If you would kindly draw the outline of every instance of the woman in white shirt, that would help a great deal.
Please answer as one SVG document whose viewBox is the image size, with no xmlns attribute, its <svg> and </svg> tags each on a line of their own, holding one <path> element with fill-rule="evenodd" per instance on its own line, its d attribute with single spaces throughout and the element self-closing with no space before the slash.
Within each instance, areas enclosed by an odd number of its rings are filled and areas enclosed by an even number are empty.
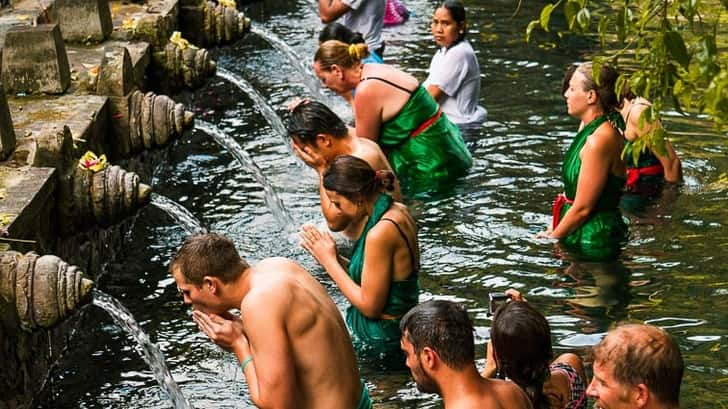
<svg viewBox="0 0 728 409">
<path fill-rule="evenodd" d="M 459 0 L 446 0 L 437 7 L 433 15 L 431 29 L 436 44 L 441 47 L 433 57 L 429 70 L 429 75 L 423 84 L 440 105 L 442 110 L 451 121 L 459 125 L 466 125 L 479 124 L 485 121 L 488 112 L 482 107 L 478 106 L 480 89 L 480 68 L 472 46 L 465 38 L 466 28 L 466 19 L 464 5 Z"/>
</svg>

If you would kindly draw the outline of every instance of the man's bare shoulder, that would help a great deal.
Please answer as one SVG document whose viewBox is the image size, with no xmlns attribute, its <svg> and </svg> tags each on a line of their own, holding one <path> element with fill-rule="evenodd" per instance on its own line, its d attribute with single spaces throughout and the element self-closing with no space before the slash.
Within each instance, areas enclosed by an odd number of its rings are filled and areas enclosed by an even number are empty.
<svg viewBox="0 0 728 409">
<path fill-rule="evenodd" d="M 255 264 L 253 270 L 257 273 L 261 272 L 265 273 L 278 271 L 293 272 L 305 271 L 302 266 L 290 259 L 283 257 L 271 257 L 262 260 Z"/>
</svg>

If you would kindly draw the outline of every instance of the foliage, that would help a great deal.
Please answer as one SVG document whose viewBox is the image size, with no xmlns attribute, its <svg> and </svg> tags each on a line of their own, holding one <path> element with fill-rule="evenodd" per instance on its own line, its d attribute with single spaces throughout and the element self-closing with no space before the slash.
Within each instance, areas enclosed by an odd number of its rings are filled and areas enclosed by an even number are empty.
<svg viewBox="0 0 728 409">
<path fill-rule="evenodd" d="M 561 37 L 567 32 L 598 37 L 602 51 L 593 58 L 595 69 L 607 62 L 623 71 L 616 84 L 618 94 L 627 83 L 634 94 L 645 97 L 652 102 L 652 107 L 645 110 L 640 120 L 650 122 L 657 120 L 659 112 L 669 103 L 679 112 L 688 111 L 707 114 L 719 129 L 728 125 L 728 57 L 721 55 L 718 39 L 725 55 L 728 14 L 728 0 L 713 1 L 689 0 L 619 0 L 600 2 L 585 0 L 559 0 L 543 7 L 538 20 L 531 21 L 526 30 L 526 40 L 530 41 L 535 29 L 550 30 L 552 13 L 557 10 L 562 10 L 567 29 L 556 33 Z M 655 132 L 644 143 L 660 146 L 665 132 Z"/>
</svg>

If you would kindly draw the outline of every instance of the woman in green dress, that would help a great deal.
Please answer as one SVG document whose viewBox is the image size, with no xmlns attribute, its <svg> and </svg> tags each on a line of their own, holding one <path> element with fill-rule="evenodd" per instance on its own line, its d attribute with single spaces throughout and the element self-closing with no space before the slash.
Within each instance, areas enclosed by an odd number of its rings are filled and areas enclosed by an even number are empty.
<svg viewBox="0 0 728 409">
<path fill-rule="evenodd" d="M 385 191 L 392 191 L 394 180 L 392 172 L 382 170 L 374 171 L 364 160 L 351 156 L 338 156 L 324 173 L 323 185 L 335 215 L 327 220 L 328 226 L 332 231 L 348 231 L 356 241 L 350 262 L 339 256 L 333 239 L 330 234 L 310 225 L 304 226 L 301 233 L 301 245 L 315 257 L 351 304 L 346 313 L 346 322 L 354 335 L 355 345 L 363 346 L 378 353 L 400 353 L 400 340 L 399 319 L 418 302 L 419 290 L 418 284 L 419 254 L 416 224 L 406 207 L 394 201 Z"/>
<path fill-rule="evenodd" d="M 625 127 L 618 109 L 619 101 L 614 90 L 618 73 L 605 64 L 601 67 L 599 85 L 592 78 L 592 63 L 584 63 L 578 67 L 571 77 L 564 95 L 569 114 L 581 120 L 581 127 L 566 153 L 562 170 L 562 179 L 564 183 L 564 192 L 556 197 L 553 208 L 553 219 L 551 227 L 539 236 L 558 239 L 568 248 L 575 250 L 588 258 L 597 259 L 613 258 L 619 251 L 622 242 L 626 237 L 627 229 L 618 206 L 625 183 L 625 166 L 621 158 L 624 141 L 621 131 Z"/>
<path fill-rule="evenodd" d="M 314 70 L 324 86 L 343 96 L 355 90 L 352 107 L 354 111 L 356 135 L 376 141 L 386 153 L 389 161 L 405 192 L 416 194 L 436 191 L 450 184 L 452 180 L 466 174 L 472 163 L 472 158 L 464 143 L 459 130 L 440 109 L 437 103 L 413 76 L 386 64 L 362 64 L 361 60 L 369 54 L 366 44 L 347 44 L 333 39 L 321 44 L 314 57 Z"/>
</svg>

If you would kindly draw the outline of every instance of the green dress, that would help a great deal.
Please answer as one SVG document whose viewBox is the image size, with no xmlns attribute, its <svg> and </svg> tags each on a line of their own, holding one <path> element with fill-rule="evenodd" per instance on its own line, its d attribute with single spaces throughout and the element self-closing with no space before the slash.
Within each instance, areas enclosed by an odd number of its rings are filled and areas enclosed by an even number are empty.
<svg viewBox="0 0 728 409">
<path fill-rule="evenodd" d="M 434 122 L 422 130 L 420 126 L 438 114 L 439 106 L 423 86 L 418 86 L 400 112 L 393 118 L 382 124 L 378 143 L 387 154 L 388 159 L 404 190 L 413 194 L 437 191 L 451 184 L 452 180 L 465 175 L 472 164 L 472 158 L 462 138 L 459 128 L 448 119 L 445 114 L 441 114 Z M 412 133 L 418 130 L 422 131 L 413 136 Z"/>
<path fill-rule="evenodd" d="M 399 319 L 372 319 L 365 316 L 353 306 L 349 306 L 346 312 L 346 322 L 354 335 L 355 340 L 378 353 L 384 353 L 400 350 L 400 338 Z M 389 293 L 382 313 L 393 316 L 402 316 L 418 303 L 419 289 L 416 270 L 405 280 L 391 282 Z M 366 238 L 368 233 L 381 219 L 383 215 L 392 205 L 393 199 L 385 194 L 381 194 L 375 203 L 373 210 L 361 235 L 355 244 L 348 270 L 348 274 L 357 285 L 361 285 L 362 274 L 364 259 Z"/>
<path fill-rule="evenodd" d="M 577 251 L 587 258 L 600 260 L 612 258 L 618 254 L 621 244 L 626 238 L 627 228 L 618 206 L 625 183 L 625 178 L 615 176 L 610 173 L 595 208 L 585 222 L 561 241 L 568 247 Z M 566 153 L 562 170 L 562 177 L 564 184 L 564 191 L 567 201 L 558 213 L 558 220 L 562 220 L 570 208 L 575 197 L 581 164 L 580 153 L 588 137 L 603 123 L 607 120 L 614 122 L 619 127 L 623 128 L 624 124 L 619 113 L 615 112 L 595 119 L 580 130 Z"/>
</svg>

